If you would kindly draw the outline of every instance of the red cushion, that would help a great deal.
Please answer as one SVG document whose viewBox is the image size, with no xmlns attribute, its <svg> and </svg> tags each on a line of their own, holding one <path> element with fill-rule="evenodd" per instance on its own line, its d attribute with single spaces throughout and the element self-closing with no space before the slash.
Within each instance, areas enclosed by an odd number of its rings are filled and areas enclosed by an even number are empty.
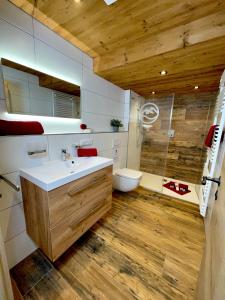
<svg viewBox="0 0 225 300">
<path fill-rule="evenodd" d="M 95 148 L 78 148 L 77 151 L 78 157 L 84 157 L 97 156 L 97 149 Z"/>
<path fill-rule="evenodd" d="M 44 132 L 44 130 L 40 122 L 34 121 L 14 121 L 0 120 L 0 134 L 1 136 L 10 135 L 30 135 L 43 134 Z"/>
</svg>

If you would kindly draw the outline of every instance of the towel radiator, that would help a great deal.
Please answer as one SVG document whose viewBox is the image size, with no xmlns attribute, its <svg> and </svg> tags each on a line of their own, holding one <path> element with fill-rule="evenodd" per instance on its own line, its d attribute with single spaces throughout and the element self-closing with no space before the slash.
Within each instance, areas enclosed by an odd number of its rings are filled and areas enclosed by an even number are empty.
<svg viewBox="0 0 225 300">
<path fill-rule="evenodd" d="M 212 179 L 216 177 L 219 151 L 222 135 L 224 130 L 225 120 L 225 71 L 224 71 L 220 81 L 219 94 L 218 93 L 216 104 L 214 116 L 214 120 L 213 124 L 218 125 L 215 131 L 211 148 L 207 152 L 207 157 L 203 172 L 203 177 Z M 205 217 L 212 188 L 213 180 L 207 180 L 204 185 L 201 186 L 200 197 L 200 214 Z"/>
<path fill-rule="evenodd" d="M 3 175 L 0 175 L 0 180 L 1 180 L 5 181 L 8 185 L 18 192 L 20 191 L 20 186 L 18 185 L 16 185 Z"/>
</svg>

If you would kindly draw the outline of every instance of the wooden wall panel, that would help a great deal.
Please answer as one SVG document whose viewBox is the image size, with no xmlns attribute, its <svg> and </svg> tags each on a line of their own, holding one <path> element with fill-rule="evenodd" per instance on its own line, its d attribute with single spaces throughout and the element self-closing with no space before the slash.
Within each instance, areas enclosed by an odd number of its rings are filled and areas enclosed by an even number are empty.
<svg viewBox="0 0 225 300">
<path fill-rule="evenodd" d="M 175 134 L 174 138 L 171 138 L 168 147 L 168 153 L 166 156 L 167 148 L 167 141 L 166 136 L 168 125 L 167 128 L 163 128 L 164 124 L 168 124 L 168 119 L 165 120 L 165 113 L 160 114 L 160 127 L 157 123 L 149 132 L 145 132 L 145 138 L 142 146 L 141 165 L 141 170 L 147 172 L 193 183 L 200 183 L 206 152 L 204 145 L 205 136 L 212 120 L 214 104 L 216 99 L 216 93 L 200 93 L 175 96 L 171 128 L 175 130 Z M 164 140 L 160 140 L 159 132 L 163 132 L 164 136 Z M 156 138 L 157 135 L 159 139 Z"/>
</svg>

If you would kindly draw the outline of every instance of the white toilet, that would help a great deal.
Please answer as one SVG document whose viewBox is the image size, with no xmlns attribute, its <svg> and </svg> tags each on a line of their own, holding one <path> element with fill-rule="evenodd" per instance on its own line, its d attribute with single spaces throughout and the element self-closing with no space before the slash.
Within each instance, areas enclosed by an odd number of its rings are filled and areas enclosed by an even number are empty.
<svg viewBox="0 0 225 300">
<path fill-rule="evenodd" d="M 142 172 L 126 168 L 122 168 L 124 169 L 118 169 L 114 171 L 113 178 L 113 188 L 120 191 L 124 192 L 128 192 L 138 187 L 139 186 L 142 175 Z"/>
</svg>

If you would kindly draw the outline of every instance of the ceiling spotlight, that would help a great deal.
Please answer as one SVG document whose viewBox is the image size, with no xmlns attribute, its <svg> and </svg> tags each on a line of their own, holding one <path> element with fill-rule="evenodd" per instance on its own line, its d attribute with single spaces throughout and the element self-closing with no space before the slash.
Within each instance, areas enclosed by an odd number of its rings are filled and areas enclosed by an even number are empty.
<svg viewBox="0 0 225 300">
<path fill-rule="evenodd" d="M 155 91 L 152 91 L 153 96 L 155 93 Z"/>
<path fill-rule="evenodd" d="M 196 90 L 200 87 L 197 85 L 193 88 Z"/>
<path fill-rule="evenodd" d="M 162 70 L 161 72 L 160 70 L 160 75 L 164 76 L 165 75 L 168 73 L 166 70 Z"/>
</svg>

